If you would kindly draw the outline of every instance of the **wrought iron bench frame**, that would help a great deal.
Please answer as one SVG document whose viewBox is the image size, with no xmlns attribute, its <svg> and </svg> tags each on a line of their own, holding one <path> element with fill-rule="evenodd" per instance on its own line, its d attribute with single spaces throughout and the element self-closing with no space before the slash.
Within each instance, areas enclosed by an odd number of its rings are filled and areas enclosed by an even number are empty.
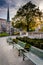
<svg viewBox="0 0 43 65">
<path fill-rule="evenodd" d="M 34 47 L 32 46 L 30 49 L 29 52 L 23 52 L 23 60 L 25 60 L 25 57 L 26 57 L 32 61 L 35 65 L 43 65 L 43 51 L 41 51 L 38 49 L 38 51 L 36 52 L 37 48 Z M 41 53 L 41 55 L 39 54 L 39 56 L 37 54 L 38 51 L 40 51 L 39 53 Z M 34 48 L 36 49 L 34 50 Z M 36 53 L 34 53 L 35 51 Z M 33 50 L 32 50 L 33 49 Z M 41 56 L 42 55 L 42 56 Z"/>
<path fill-rule="evenodd" d="M 14 46 L 19 52 L 18 56 L 20 56 L 20 52 L 24 50 L 26 43 L 23 42 L 18 40 L 18 43 L 16 44 L 14 44 Z M 25 49 L 25 51 L 26 51 L 26 50 Z"/>
</svg>

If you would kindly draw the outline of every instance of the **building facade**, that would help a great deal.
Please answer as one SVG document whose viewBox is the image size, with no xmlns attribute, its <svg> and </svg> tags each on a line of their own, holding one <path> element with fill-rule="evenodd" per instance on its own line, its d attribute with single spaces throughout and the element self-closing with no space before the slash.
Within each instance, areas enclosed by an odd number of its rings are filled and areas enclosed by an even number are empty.
<svg viewBox="0 0 43 65">
<path fill-rule="evenodd" d="M 0 18 L 0 31 L 1 33 L 2 29 L 6 28 L 6 19 L 4 19 Z"/>
<path fill-rule="evenodd" d="M 7 15 L 7 20 L 5 19 L 0 18 L 0 32 L 9 32 L 10 30 L 11 25 L 9 13 L 9 8 L 8 6 Z"/>
</svg>

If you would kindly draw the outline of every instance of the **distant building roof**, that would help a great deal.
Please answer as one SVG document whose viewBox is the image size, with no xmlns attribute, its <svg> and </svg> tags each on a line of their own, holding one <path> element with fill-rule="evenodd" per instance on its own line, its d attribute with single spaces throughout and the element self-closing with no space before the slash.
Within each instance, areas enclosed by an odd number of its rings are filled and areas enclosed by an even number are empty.
<svg viewBox="0 0 43 65">
<path fill-rule="evenodd" d="M 6 21 L 6 19 L 0 18 L 0 20 L 5 21 Z"/>
</svg>

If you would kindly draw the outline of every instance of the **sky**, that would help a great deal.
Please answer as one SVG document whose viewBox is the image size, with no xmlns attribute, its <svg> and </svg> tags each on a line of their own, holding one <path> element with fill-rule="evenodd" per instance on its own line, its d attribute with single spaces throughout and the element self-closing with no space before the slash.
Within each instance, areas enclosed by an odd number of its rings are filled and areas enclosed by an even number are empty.
<svg viewBox="0 0 43 65">
<path fill-rule="evenodd" d="M 37 4 L 35 5 L 39 6 L 40 10 L 42 10 L 43 12 L 43 0 L 0 0 L 0 18 L 7 19 L 7 9 L 9 4 L 10 17 L 10 20 L 15 16 L 18 9 L 25 4 L 30 1 L 32 1 L 32 3 Z"/>
</svg>

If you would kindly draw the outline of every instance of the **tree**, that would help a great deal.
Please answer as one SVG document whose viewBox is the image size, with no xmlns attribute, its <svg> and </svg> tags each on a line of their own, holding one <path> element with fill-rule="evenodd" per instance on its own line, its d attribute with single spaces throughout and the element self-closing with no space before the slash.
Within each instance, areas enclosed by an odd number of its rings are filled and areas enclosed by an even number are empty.
<svg viewBox="0 0 43 65">
<path fill-rule="evenodd" d="M 36 8 L 36 5 L 34 4 L 31 1 L 24 5 L 24 6 L 21 7 L 21 8 L 19 8 L 19 10 L 17 11 L 17 14 L 15 15 L 14 19 L 17 19 L 18 18 L 20 22 L 19 25 L 20 27 L 23 27 L 24 26 L 25 27 L 23 22 L 22 25 L 20 25 L 20 23 L 21 23 L 22 19 L 24 19 L 25 16 L 25 21 L 27 24 L 26 23 L 27 31 L 29 31 L 30 30 L 30 23 L 32 22 L 34 24 L 36 22 L 34 20 L 35 17 L 39 17 L 40 21 L 41 21 L 41 15 L 42 15 L 42 12 L 40 12 L 39 8 Z M 24 22 L 24 21 L 23 21 Z M 17 23 L 17 22 L 16 23 Z"/>
<path fill-rule="evenodd" d="M 12 26 L 14 27 L 14 22 L 12 22 Z"/>
<path fill-rule="evenodd" d="M 34 20 L 32 19 L 34 15 L 33 12 L 33 11 L 36 6 L 37 5 L 32 4 L 31 1 L 28 3 L 27 2 L 26 11 L 28 13 L 24 13 L 24 16 L 26 16 L 27 27 L 27 31 L 29 31 L 29 27 L 30 23 Z M 27 7 L 28 5 L 28 9 Z"/>
</svg>

